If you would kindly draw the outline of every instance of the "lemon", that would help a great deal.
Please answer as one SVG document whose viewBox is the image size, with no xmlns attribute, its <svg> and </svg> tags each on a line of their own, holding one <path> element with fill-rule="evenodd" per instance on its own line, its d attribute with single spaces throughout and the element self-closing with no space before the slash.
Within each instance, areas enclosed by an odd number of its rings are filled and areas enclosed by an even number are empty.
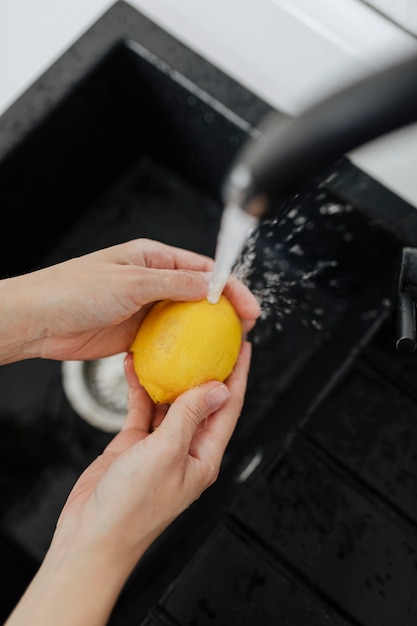
<svg viewBox="0 0 417 626">
<path fill-rule="evenodd" d="M 224 381 L 232 371 L 238 355 L 242 338 L 242 326 L 234 308 L 228 299 L 223 294 L 215 305 L 206 300 L 188 302 L 160 301 L 152 307 L 140 326 L 131 348 L 133 354 L 134 368 L 140 382 L 155 403 L 172 403 L 182 392 L 211 380 Z"/>
</svg>

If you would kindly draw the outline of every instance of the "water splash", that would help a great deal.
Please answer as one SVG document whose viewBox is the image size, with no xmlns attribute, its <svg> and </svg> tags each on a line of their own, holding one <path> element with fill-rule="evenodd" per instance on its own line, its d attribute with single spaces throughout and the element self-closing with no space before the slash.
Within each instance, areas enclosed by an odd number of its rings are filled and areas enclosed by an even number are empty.
<svg viewBox="0 0 417 626">
<path fill-rule="evenodd" d="M 261 307 L 261 320 L 273 324 L 274 330 L 284 331 L 285 319 L 296 312 L 301 325 L 320 331 L 324 328 L 323 319 L 326 312 L 317 300 L 316 292 L 318 281 L 327 271 L 337 270 L 338 262 L 335 258 L 310 259 L 310 254 L 314 233 L 308 233 L 316 228 L 315 222 L 308 216 L 302 213 L 301 205 L 294 205 L 283 219 L 274 218 L 263 222 L 248 238 L 232 269 L 232 273 L 248 286 L 257 298 Z M 341 225 L 333 221 L 343 213 L 352 212 L 352 206 L 326 202 L 326 194 L 322 193 L 315 198 L 319 205 L 317 214 L 331 221 L 332 227 L 344 241 L 350 243 L 353 237 L 345 224 Z M 333 290 L 339 286 L 337 280 L 330 277 L 325 284 Z"/>
<path fill-rule="evenodd" d="M 296 311 L 300 312 L 300 323 L 320 331 L 322 327 L 321 319 L 325 311 L 320 306 L 308 306 L 309 297 L 300 299 L 300 291 L 314 291 L 316 286 L 315 278 L 328 267 L 337 267 L 337 261 L 318 262 L 314 269 L 303 270 L 294 268 L 285 260 L 280 261 L 279 252 L 281 247 L 279 243 L 268 248 L 264 248 L 261 260 L 255 251 L 257 235 L 252 236 L 233 269 L 233 274 L 249 287 L 258 300 L 261 307 L 261 320 L 265 321 L 273 319 L 275 330 L 282 331 L 284 327 L 284 320 Z M 260 278 L 252 279 L 255 261 L 261 274 Z M 292 253 L 299 256 L 303 254 L 298 249 Z"/>
<path fill-rule="evenodd" d="M 326 292 L 340 288 L 340 278 L 346 279 L 335 257 L 339 257 L 340 249 L 351 245 L 354 238 L 346 215 L 353 211 L 352 205 L 334 202 L 324 188 L 320 187 L 307 197 L 294 197 L 284 217 L 265 220 L 261 223 L 247 215 L 239 206 L 228 206 L 223 216 L 216 253 L 216 263 L 209 289 L 208 301 L 216 302 L 230 274 L 236 276 L 251 289 L 261 305 L 261 321 L 265 322 L 264 329 L 268 332 L 285 331 L 286 319 L 296 314 L 298 324 L 320 332 L 324 327 L 324 317 L 329 314 L 328 296 L 323 293 L 323 287 Z M 321 247 L 323 241 L 332 242 L 329 248 Z M 250 218 L 245 223 L 241 218 Z"/>
</svg>

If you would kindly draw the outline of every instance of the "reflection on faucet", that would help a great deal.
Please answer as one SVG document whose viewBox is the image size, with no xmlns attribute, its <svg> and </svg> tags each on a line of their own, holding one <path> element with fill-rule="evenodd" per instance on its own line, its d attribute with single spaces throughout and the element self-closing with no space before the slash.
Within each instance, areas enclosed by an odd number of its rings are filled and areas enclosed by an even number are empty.
<svg viewBox="0 0 417 626">
<path fill-rule="evenodd" d="M 399 351 L 409 353 L 414 352 L 417 346 L 416 337 L 416 325 L 415 300 L 417 297 L 417 248 L 405 247 L 402 253 L 401 269 L 399 278 L 398 289 L 399 296 L 397 322 L 397 339 L 396 346 Z"/>
<path fill-rule="evenodd" d="M 417 121 L 417 56 L 355 83 L 311 108 L 298 117 L 284 123 L 281 116 L 274 114 L 266 119 L 260 138 L 249 140 L 239 153 L 225 182 L 223 193 L 225 204 L 239 204 L 246 212 L 264 218 L 270 213 L 284 211 L 283 200 L 300 189 L 311 178 L 353 149 L 394 130 L 413 122 Z"/>
</svg>

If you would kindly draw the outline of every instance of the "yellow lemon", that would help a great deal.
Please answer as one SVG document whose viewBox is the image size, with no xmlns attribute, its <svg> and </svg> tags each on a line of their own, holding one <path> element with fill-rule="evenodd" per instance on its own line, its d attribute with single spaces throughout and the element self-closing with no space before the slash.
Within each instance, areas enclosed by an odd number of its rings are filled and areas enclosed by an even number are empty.
<svg viewBox="0 0 417 626">
<path fill-rule="evenodd" d="M 242 338 L 242 326 L 234 308 L 228 299 L 223 294 L 215 305 L 205 300 L 190 302 L 176 302 L 169 300 L 164 300 L 155 304 L 142 322 L 131 348 L 135 371 L 141 383 L 155 403 L 172 403 L 182 392 L 211 380 L 224 381 L 232 371 L 238 355 Z"/>
</svg>

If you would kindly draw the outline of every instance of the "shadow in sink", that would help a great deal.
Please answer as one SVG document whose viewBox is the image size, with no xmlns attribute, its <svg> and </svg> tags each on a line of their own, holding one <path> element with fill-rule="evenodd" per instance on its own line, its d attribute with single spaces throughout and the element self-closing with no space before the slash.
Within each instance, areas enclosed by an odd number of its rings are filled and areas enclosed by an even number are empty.
<svg viewBox="0 0 417 626">
<path fill-rule="evenodd" d="M 164 33 L 122 2 L 117 4 L 86 37 L 105 43 L 105 53 L 67 88 L 64 67 L 84 44 L 82 39 L 50 72 L 61 76 L 62 93 L 15 145 L 0 155 L 0 184 L 9 227 L 3 231 L 3 242 L 15 238 L 11 254 L 2 246 L 0 266 L 2 277 L 28 271 L 128 239 L 145 236 L 213 256 L 221 212 L 220 192 L 222 180 L 237 149 L 270 107 Z M 344 162 L 289 202 L 287 218 L 280 223 L 264 222 L 239 263 L 239 272 L 262 301 L 263 315 L 252 335 L 254 351 L 247 398 L 238 428 L 227 452 L 218 482 L 157 541 L 131 579 L 140 581 L 142 593 L 136 604 L 136 618 L 144 614 L 193 552 L 242 486 L 246 463 L 261 449 L 264 456 L 280 454 L 287 436 L 338 369 L 384 316 L 395 286 L 399 245 L 395 238 L 335 194 L 325 182 L 343 174 Z M 64 500 L 82 469 L 98 455 L 112 436 L 86 423 L 69 404 L 63 388 L 60 363 L 36 360 L 0 368 L 1 492 L 0 532 L 37 563 L 43 558 Z M 272 412 L 285 396 L 293 398 L 291 411 L 283 412 L 279 421 Z M 151 39 L 150 49 L 133 39 L 132 23 Z M 176 57 L 177 46 L 187 61 L 179 70 L 168 65 L 166 57 Z M 5 117 L 10 129 L 19 120 L 20 108 Z M 46 97 L 34 89 L 26 98 Z M 160 58 L 154 54 L 158 45 L 164 51 Z M 117 33 L 116 43 L 107 33 Z"/>
<path fill-rule="evenodd" d="M 17 147 L 1 165 L 1 184 L 9 211 L 10 229 L 19 229 L 25 245 L 10 255 L 2 251 L 1 266 L 2 275 L 28 270 L 46 261 L 45 253 L 52 248 L 59 249 L 58 241 L 86 212 L 99 195 L 139 161 L 138 185 L 149 185 L 150 198 L 146 198 L 146 187 L 141 192 L 145 201 L 136 206 L 136 212 L 150 211 L 142 234 L 149 236 L 159 235 L 155 220 L 149 219 L 166 199 L 171 203 L 160 217 L 168 221 L 165 240 L 180 242 L 179 228 L 168 228 L 176 223 L 176 214 L 186 213 L 183 201 L 197 213 L 206 210 L 211 220 L 211 233 L 199 232 L 199 244 L 207 252 L 213 253 L 213 244 L 220 208 L 218 196 L 221 178 L 236 148 L 245 137 L 249 124 L 238 127 L 221 113 L 201 99 L 199 90 L 191 91 L 192 85 L 183 86 L 170 68 L 151 55 L 147 58 L 137 53 L 146 52 L 131 42 L 120 42 L 107 55 L 53 111 L 32 130 L 24 144 Z M 104 230 L 80 246 L 87 251 L 99 244 L 106 244 L 137 234 L 119 226 L 117 235 L 107 231 L 108 224 L 98 224 Z M 158 206 L 151 207 L 156 189 Z M 56 218 L 49 220 L 50 210 Z M 115 218 L 124 218 L 120 212 Z M 168 172 L 168 180 L 162 183 Z"/>
</svg>

